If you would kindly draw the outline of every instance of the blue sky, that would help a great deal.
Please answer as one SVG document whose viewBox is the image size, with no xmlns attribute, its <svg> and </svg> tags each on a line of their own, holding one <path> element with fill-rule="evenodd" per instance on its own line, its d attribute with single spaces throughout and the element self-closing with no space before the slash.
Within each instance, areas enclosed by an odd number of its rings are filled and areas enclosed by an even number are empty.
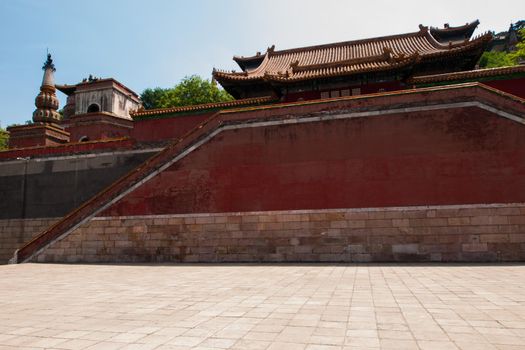
<svg viewBox="0 0 525 350">
<path fill-rule="evenodd" d="M 197 74 L 209 79 L 213 67 L 228 69 L 238 68 L 231 59 L 233 55 L 251 55 L 274 44 L 280 49 L 416 31 L 419 23 L 439 27 L 446 23 L 460 25 L 480 18 L 481 24 L 477 33 L 490 29 L 498 31 L 506 30 L 510 23 L 525 17 L 525 1 L 505 0 L 487 2 L 483 0 L 470 1 L 372 0 L 365 1 L 321 0 L 200 0 L 187 1 L 167 0 L 0 0 L 0 75 L 2 79 L 0 86 L 0 126 L 5 127 L 14 123 L 23 123 L 31 118 L 42 75 L 41 67 L 45 59 L 46 47 L 53 55 L 56 67 L 56 83 L 74 84 L 91 74 L 101 77 L 113 77 L 140 94 L 146 87 L 171 87 L 186 75 Z M 62 107 L 66 98 L 59 92 Z"/>
</svg>

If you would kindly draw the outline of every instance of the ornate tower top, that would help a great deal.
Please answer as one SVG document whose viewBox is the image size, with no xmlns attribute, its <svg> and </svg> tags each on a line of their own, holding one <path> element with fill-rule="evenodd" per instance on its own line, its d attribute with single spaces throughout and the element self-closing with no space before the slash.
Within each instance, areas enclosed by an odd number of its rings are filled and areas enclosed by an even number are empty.
<svg viewBox="0 0 525 350">
<path fill-rule="evenodd" d="M 51 57 L 51 54 L 47 53 L 47 59 L 42 68 L 44 70 L 48 69 L 49 68 L 53 70 L 53 72 L 56 71 L 55 67 L 53 63 L 53 61 Z"/>
<path fill-rule="evenodd" d="M 56 70 L 50 53 L 47 54 L 47 59 L 42 68 L 44 72 L 42 83 L 40 91 L 35 100 L 36 109 L 33 114 L 33 122 L 38 123 L 57 123 L 60 119 L 60 115 L 57 111 L 59 106 L 59 102 L 55 93 L 56 89 L 54 79 L 54 73 Z"/>
</svg>

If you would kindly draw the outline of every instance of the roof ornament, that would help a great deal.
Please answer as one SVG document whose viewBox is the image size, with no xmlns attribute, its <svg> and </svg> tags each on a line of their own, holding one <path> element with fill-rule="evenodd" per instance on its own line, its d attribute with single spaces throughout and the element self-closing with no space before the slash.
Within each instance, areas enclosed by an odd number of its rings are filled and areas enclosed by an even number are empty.
<svg viewBox="0 0 525 350">
<path fill-rule="evenodd" d="M 421 24 L 419 24 L 419 29 L 421 33 L 425 33 L 428 32 L 429 28 L 428 26 L 425 26 Z"/>
<path fill-rule="evenodd" d="M 297 69 L 299 65 L 299 60 L 295 60 L 297 61 L 294 61 L 290 63 L 290 67 L 293 73 L 296 69 L 297 71 Z"/>
<path fill-rule="evenodd" d="M 91 73 L 88 78 L 85 78 L 81 81 L 84 83 L 90 83 L 95 82 L 101 79 L 100 77 L 93 76 Z"/>
<path fill-rule="evenodd" d="M 273 46 L 268 47 L 267 52 L 270 53 L 274 53 L 275 49 L 275 45 L 271 45 Z"/>
<path fill-rule="evenodd" d="M 415 63 L 419 63 L 420 62 L 422 58 L 419 52 L 420 51 L 415 51 L 414 54 L 411 55 L 414 60 Z"/>
<path fill-rule="evenodd" d="M 398 55 L 394 57 L 390 60 L 387 61 L 391 64 L 393 64 L 398 63 L 404 60 L 406 57 L 405 53 L 399 53 Z"/>
<path fill-rule="evenodd" d="M 53 61 L 50 53 L 47 53 L 47 59 L 44 64 L 42 68 L 43 70 L 50 69 L 54 72 L 56 71 L 56 69 L 53 63 Z"/>
<path fill-rule="evenodd" d="M 382 57 L 384 61 L 391 61 L 393 57 L 393 50 L 389 47 L 385 47 L 387 46 L 383 47 L 383 52 Z"/>
<path fill-rule="evenodd" d="M 59 106 L 59 102 L 56 96 L 56 90 L 55 86 L 54 73 L 56 70 L 49 52 L 47 54 L 47 59 L 42 68 L 44 72 L 40 91 L 35 100 L 36 109 L 33 113 L 33 122 L 38 123 L 55 123 L 60 119 L 60 115 L 57 111 Z"/>
</svg>

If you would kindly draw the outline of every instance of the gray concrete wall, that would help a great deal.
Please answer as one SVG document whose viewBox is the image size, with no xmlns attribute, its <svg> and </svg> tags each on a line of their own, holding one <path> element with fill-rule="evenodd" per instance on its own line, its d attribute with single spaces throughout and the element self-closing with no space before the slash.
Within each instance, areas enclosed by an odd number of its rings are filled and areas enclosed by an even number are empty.
<svg viewBox="0 0 525 350">
<path fill-rule="evenodd" d="M 43 218 L 63 216 L 131 170 L 139 165 L 156 152 L 156 149 L 145 151 L 131 151 L 60 157 L 10 161 L 0 162 L 0 219 Z"/>
</svg>

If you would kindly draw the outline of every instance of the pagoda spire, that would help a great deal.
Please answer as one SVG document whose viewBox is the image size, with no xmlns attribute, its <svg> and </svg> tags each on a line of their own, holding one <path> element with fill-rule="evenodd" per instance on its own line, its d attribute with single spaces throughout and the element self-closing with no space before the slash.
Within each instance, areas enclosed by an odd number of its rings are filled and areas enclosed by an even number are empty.
<svg viewBox="0 0 525 350">
<path fill-rule="evenodd" d="M 57 123 L 60 119 L 60 115 L 57 111 L 59 106 L 59 102 L 55 92 L 56 92 L 54 77 L 54 73 L 56 70 L 51 57 L 51 54 L 47 53 L 47 59 L 42 68 L 44 72 L 42 83 L 40 91 L 35 100 L 35 106 L 37 107 L 33 114 L 33 122 L 38 123 Z"/>
</svg>

